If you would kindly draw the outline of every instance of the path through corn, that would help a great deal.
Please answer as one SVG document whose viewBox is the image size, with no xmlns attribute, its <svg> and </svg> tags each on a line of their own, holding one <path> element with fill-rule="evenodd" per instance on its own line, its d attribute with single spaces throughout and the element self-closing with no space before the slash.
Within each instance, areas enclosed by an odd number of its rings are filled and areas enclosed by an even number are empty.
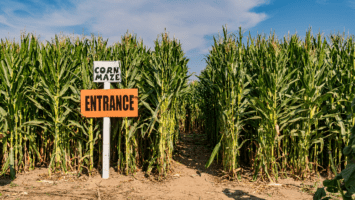
<svg viewBox="0 0 355 200">
<path fill-rule="evenodd" d="M 312 199 L 309 189 L 314 182 L 310 182 L 303 185 L 301 181 L 296 181 L 289 179 L 280 180 L 278 185 L 270 185 L 265 182 L 250 182 L 252 175 L 247 171 L 242 172 L 242 181 L 229 181 L 221 176 L 220 166 L 213 164 L 205 171 L 204 166 L 210 155 L 211 151 L 206 145 L 206 140 L 205 135 L 197 134 L 181 134 L 181 138 L 176 147 L 177 150 L 173 157 L 173 171 L 163 180 L 156 180 L 154 176 L 146 177 L 142 171 L 137 172 L 134 176 L 119 175 L 112 167 L 110 173 L 110 179 L 106 180 L 101 179 L 100 173 L 97 172 L 90 177 L 83 174 L 79 179 L 73 175 L 60 173 L 56 174 L 52 174 L 52 178 L 48 178 L 47 168 L 37 169 L 25 174 L 18 174 L 18 177 L 12 182 L 8 179 L 0 179 L 0 198 L 13 199 L 106 199 L 215 199 Z"/>
</svg>

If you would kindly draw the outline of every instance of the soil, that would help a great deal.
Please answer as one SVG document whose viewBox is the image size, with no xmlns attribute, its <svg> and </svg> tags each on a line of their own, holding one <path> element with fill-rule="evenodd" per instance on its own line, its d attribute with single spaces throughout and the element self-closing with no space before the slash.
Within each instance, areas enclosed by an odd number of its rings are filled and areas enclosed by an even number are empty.
<svg viewBox="0 0 355 200">
<path fill-rule="evenodd" d="M 16 179 L 12 181 L 8 178 L 0 177 L 0 199 L 92 199 L 99 199 L 103 200 L 110 199 L 161 199 L 182 200 L 187 199 L 191 200 L 216 199 L 251 199 L 255 200 L 268 199 L 282 200 L 285 199 L 313 199 L 313 195 L 317 187 L 321 187 L 322 179 L 303 181 L 297 181 L 291 178 L 284 179 L 280 179 L 275 183 L 260 181 L 251 182 L 252 175 L 246 169 L 242 173 L 242 180 L 227 180 L 220 171 L 221 167 L 213 163 L 207 170 L 204 167 L 211 153 L 211 149 L 206 147 L 206 140 L 203 135 L 182 134 L 180 142 L 176 145 L 176 152 L 172 166 L 173 170 L 162 180 L 157 180 L 157 177 L 153 175 L 146 177 L 144 172 L 138 171 L 136 174 L 127 176 L 118 174 L 112 167 L 110 171 L 110 178 L 105 180 L 101 178 L 101 174 L 97 172 L 91 176 L 84 175 L 77 177 L 75 172 L 65 174 L 61 172 L 52 174 L 51 179 L 48 175 L 48 169 L 44 168 L 35 170 L 17 175 Z"/>
</svg>

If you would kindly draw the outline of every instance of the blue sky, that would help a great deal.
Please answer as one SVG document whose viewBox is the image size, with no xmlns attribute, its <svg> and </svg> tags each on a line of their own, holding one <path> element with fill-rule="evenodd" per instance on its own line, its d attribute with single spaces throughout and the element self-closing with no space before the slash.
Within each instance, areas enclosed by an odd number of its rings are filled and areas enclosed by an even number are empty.
<svg viewBox="0 0 355 200">
<path fill-rule="evenodd" d="M 40 36 L 41 41 L 50 40 L 57 34 L 62 33 L 81 37 L 83 33 L 88 36 L 92 33 L 97 36 L 99 34 L 111 44 L 120 40 L 121 36 L 128 30 L 135 33 L 137 37 L 142 38 L 145 45 L 149 48 L 154 48 L 153 41 L 157 39 L 158 34 L 164 33 L 164 27 L 169 32 L 169 36 L 179 38 L 186 56 L 190 59 L 188 66 L 190 71 L 198 75 L 206 66 L 204 59 L 213 44 L 213 36 L 218 36 L 218 32 L 222 32 L 222 25 L 227 24 L 228 32 L 237 33 L 239 25 L 244 32 L 244 43 L 250 31 L 251 37 L 256 37 L 258 33 L 269 35 L 272 29 L 280 40 L 284 35 L 297 33 L 302 39 L 310 26 L 314 35 L 320 32 L 327 36 L 331 33 L 344 33 L 353 35 L 355 31 L 355 0 L 299 0 L 295 1 L 287 0 L 167 0 L 132 0 L 128 1 L 120 0 L 16 0 L 13 1 L 1 0 L 0 4 L 0 38 L 6 38 L 19 40 L 21 31 L 25 30 Z"/>
</svg>

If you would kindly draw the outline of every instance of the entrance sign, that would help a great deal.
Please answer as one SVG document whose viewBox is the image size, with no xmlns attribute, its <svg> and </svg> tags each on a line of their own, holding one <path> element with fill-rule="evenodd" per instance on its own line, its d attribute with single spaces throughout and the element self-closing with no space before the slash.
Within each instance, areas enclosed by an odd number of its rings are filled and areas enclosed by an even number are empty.
<svg viewBox="0 0 355 200">
<path fill-rule="evenodd" d="M 108 179 L 109 177 L 110 143 L 110 117 L 138 117 L 138 89 L 110 89 L 110 82 L 121 82 L 121 76 L 120 61 L 94 61 L 93 76 L 93 82 L 104 82 L 104 89 L 90 90 L 81 90 L 81 112 L 83 116 L 92 118 L 99 117 L 103 117 L 103 158 L 102 179 Z"/>
<path fill-rule="evenodd" d="M 98 89 L 100 90 L 81 90 L 81 112 L 83 116 L 95 118 L 96 117 L 138 117 L 138 89 L 116 89 L 104 90 Z"/>
<path fill-rule="evenodd" d="M 93 82 L 121 82 L 121 77 L 120 62 L 118 61 L 94 61 L 93 80 Z"/>
</svg>

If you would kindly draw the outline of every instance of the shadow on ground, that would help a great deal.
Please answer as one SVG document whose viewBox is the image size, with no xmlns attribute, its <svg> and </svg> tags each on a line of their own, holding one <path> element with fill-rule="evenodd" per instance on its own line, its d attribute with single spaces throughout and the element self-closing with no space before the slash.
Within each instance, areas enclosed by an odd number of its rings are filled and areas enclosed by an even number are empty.
<svg viewBox="0 0 355 200">
<path fill-rule="evenodd" d="M 174 160 L 188 167 L 188 168 L 195 169 L 197 174 L 200 172 L 205 173 L 216 176 L 218 175 L 218 170 L 221 168 L 216 163 L 212 163 L 208 169 L 205 169 L 205 165 L 210 157 L 212 150 L 208 145 L 207 138 L 206 134 L 196 134 L 198 133 L 190 134 L 183 133 L 180 135 L 180 139 L 175 148 L 174 156 Z"/>
<path fill-rule="evenodd" d="M 239 190 L 233 190 L 225 189 L 224 188 L 223 193 L 230 198 L 236 199 L 237 200 L 241 200 L 245 199 L 245 200 L 249 199 L 254 200 L 265 200 L 265 199 L 254 196 L 249 194 L 249 193 Z"/>
<path fill-rule="evenodd" d="M 5 177 L 7 178 L 2 177 L 1 179 L 0 177 L 0 186 L 3 186 L 10 185 L 12 181 L 10 180 L 12 179 Z"/>
</svg>

